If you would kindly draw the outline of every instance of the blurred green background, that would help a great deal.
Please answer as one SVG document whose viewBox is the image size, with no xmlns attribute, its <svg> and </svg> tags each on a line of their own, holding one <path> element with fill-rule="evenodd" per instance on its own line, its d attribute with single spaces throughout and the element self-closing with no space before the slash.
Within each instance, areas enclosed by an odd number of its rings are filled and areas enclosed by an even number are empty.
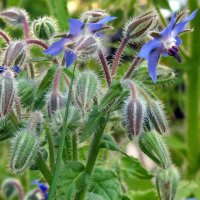
<svg viewBox="0 0 200 200">
<path fill-rule="evenodd" d="M 154 91 L 163 102 L 166 107 L 166 112 L 170 122 L 171 134 L 165 139 L 172 155 L 172 160 L 180 169 L 182 178 L 188 181 L 188 183 L 191 187 L 191 179 L 195 184 L 200 194 L 200 149 L 200 91 L 200 13 L 198 13 L 196 18 L 190 25 L 195 29 L 191 34 L 183 35 L 183 46 L 181 54 L 183 60 L 183 64 L 178 64 L 173 58 L 162 58 L 161 63 L 173 69 L 176 74 L 176 78 L 172 81 L 163 84 L 155 85 Z M 118 17 L 113 24 L 114 29 L 109 33 L 114 45 L 110 46 L 110 53 L 114 52 L 115 48 L 118 44 L 120 39 L 120 34 L 125 23 L 128 19 L 151 8 L 156 9 L 160 15 L 164 27 L 167 21 L 170 17 L 171 13 L 186 8 L 192 11 L 198 8 L 200 4 L 197 0 L 138 0 L 98 0 L 94 1 L 90 0 L 31 0 L 0 0 L 0 10 L 10 7 L 20 7 L 26 9 L 29 14 L 31 20 L 45 15 L 53 15 L 58 21 L 61 32 L 66 31 L 68 27 L 67 18 L 72 17 L 79 17 L 83 11 L 91 9 L 104 9 L 111 14 Z M 11 176 L 5 166 L 8 164 L 9 152 L 4 142 L 0 147 L 0 184 L 5 177 Z M 125 61 L 123 65 L 125 70 L 129 66 L 131 57 L 133 53 L 131 47 L 126 50 Z M 22 31 L 18 29 L 9 28 L 11 35 L 15 38 L 21 37 Z M 25 185 L 29 185 L 26 181 L 27 176 L 22 176 L 21 178 Z M 0 28 L 5 30 L 5 23 L 0 20 Z"/>
</svg>

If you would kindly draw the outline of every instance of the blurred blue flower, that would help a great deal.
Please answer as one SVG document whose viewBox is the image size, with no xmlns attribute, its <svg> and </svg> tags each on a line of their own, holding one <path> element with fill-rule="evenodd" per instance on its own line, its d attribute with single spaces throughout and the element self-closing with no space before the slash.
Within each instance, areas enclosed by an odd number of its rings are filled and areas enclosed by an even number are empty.
<svg viewBox="0 0 200 200">
<path fill-rule="evenodd" d="M 64 50 L 65 51 L 64 54 L 66 65 L 66 67 L 68 67 L 75 62 L 77 58 L 77 54 L 76 53 L 73 49 L 74 41 L 75 38 L 81 35 L 82 31 L 84 30 L 90 33 L 94 33 L 101 30 L 106 23 L 110 21 L 115 19 L 117 17 L 110 16 L 106 16 L 101 20 L 95 23 L 84 23 L 78 19 L 69 19 L 69 32 L 66 36 L 66 37 L 61 38 L 60 40 L 52 44 L 48 49 L 44 51 L 44 53 L 53 56 L 55 56 L 59 54 Z"/>
<path fill-rule="evenodd" d="M 46 184 L 45 186 L 45 184 L 38 181 L 39 180 L 35 180 L 31 183 L 38 186 L 43 196 L 43 200 L 47 200 L 48 196 L 48 188 Z"/>
<path fill-rule="evenodd" d="M 17 73 L 21 72 L 21 70 L 19 66 L 14 66 L 10 69 L 14 72 Z M 5 71 L 9 69 L 9 68 L 4 66 L 0 66 L 0 74 L 1 74 Z"/>
<path fill-rule="evenodd" d="M 181 63 L 181 58 L 179 54 L 178 53 L 178 48 L 182 43 L 182 41 L 178 35 L 185 31 L 187 24 L 196 16 L 197 10 L 195 10 L 191 15 L 187 17 L 182 21 L 178 23 L 176 21 L 176 15 L 174 14 L 172 15 L 171 20 L 168 26 L 163 30 L 159 33 L 159 35 L 149 42 L 144 45 L 139 53 L 139 57 L 141 58 L 145 58 L 148 62 L 148 67 L 149 73 L 155 84 L 157 79 L 157 74 L 156 70 L 158 61 L 161 54 L 166 57 L 167 56 L 173 56 L 177 61 Z"/>
</svg>

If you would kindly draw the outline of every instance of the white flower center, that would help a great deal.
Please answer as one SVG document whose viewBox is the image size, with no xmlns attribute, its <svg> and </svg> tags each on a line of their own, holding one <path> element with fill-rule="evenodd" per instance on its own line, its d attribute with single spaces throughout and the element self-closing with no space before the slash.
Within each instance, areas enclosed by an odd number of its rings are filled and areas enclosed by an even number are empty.
<svg viewBox="0 0 200 200">
<path fill-rule="evenodd" d="M 176 39 L 172 37 L 165 39 L 162 40 L 163 45 L 165 50 L 167 50 L 173 47 L 174 46 L 176 46 Z"/>
</svg>

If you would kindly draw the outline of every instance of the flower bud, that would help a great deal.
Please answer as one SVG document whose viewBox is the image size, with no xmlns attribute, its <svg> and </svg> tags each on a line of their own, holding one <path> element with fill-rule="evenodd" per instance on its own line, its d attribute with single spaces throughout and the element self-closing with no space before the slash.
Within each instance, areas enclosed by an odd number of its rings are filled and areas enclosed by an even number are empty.
<svg viewBox="0 0 200 200">
<path fill-rule="evenodd" d="M 143 111 L 141 103 L 136 99 L 134 102 L 132 99 L 129 99 L 126 104 L 125 106 L 124 115 L 124 124 L 127 130 L 129 139 L 131 139 L 134 137 L 132 136 L 136 136 L 140 133 L 142 124 L 142 118 L 143 116 L 142 109 Z"/>
<path fill-rule="evenodd" d="M 41 112 L 39 111 L 34 111 L 36 112 L 32 112 L 30 115 L 28 126 L 28 128 L 34 132 L 40 133 L 40 129 L 43 117 Z"/>
<path fill-rule="evenodd" d="M 78 53 L 79 59 L 83 60 L 86 59 L 96 56 L 99 49 L 100 43 L 99 39 L 93 35 L 84 35 L 86 36 L 82 36 L 78 39 L 77 44 L 77 49 L 76 49 Z"/>
<path fill-rule="evenodd" d="M 163 134 L 167 132 L 168 128 L 168 123 L 165 114 L 163 110 L 163 105 L 158 101 L 154 101 L 152 100 L 147 106 L 146 111 L 145 124 L 151 124 L 151 128 L 149 125 L 149 131 L 153 129 L 155 129 L 158 133 Z"/>
<path fill-rule="evenodd" d="M 65 98 L 58 92 L 51 92 L 51 93 L 47 95 L 47 102 L 48 114 L 51 119 L 52 115 L 56 112 L 55 111 L 60 109 L 63 107 L 64 107 L 65 103 Z"/>
<path fill-rule="evenodd" d="M 32 25 L 32 28 L 35 35 L 38 39 L 47 40 L 48 40 L 54 36 L 56 32 L 57 27 L 56 23 L 54 19 L 50 17 L 45 17 L 47 16 L 40 18 L 34 21 Z"/>
<path fill-rule="evenodd" d="M 163 168 L 166 168 L 170 166 L 171 162 L 168 151 L 165 145 L 161 135 L 159 134 L 155 131 L 150 131 L 152 132 L 145 132 L 140 135 L 138 139 L 138 143 L 141 150 L 151 159 L 159 166 Z"/>
<path fill-rule="evenodd" d="M 17 179 L 11 178 L 7 178 L 6 180 L 5 178 L 5 182 L 4 180 L 1 186 L 1 189 L 3 194 L 6 199 L 12 199 L 15 195 L 16 197 L 17 192 L 19 192 L 19 190 L 22 191 L 22 187 L 20 183 Z"/>
<path fill-rule="evenodd" d="M 0 79 L 0 117 L 2 118 L 6 117 L 11 110 L 14 102 L 15 94 L 16 96 L 16 91 L 15 80 L 13 79 L 14 75 L 14 73 L 10 70 L 6 70 L 3 74 L 2 78 L 1 76 Z"/>
<path fill-rule="evenodd" d="M 8 9 L 0 12 L 0 17 L 1 17 L 6 20 L 6 21 L 12 25 L 16 25 L 19 26 L 23 24 L 25 19 L 29 20 L 28 19 L 28 15 L 25 10 L 24 10 L 20 8 L 10 8 Z"/>
<path fill-rule="evenodd" d="M 124 37 L 128 39 L 128 40 L 132 40 L 134 42 L 140 41 L 146 38 L 148 32 L 154 25 L 155 27 L 155 23 L 157 23 L 157 15 L 154 11 L 150 11 L 146 13 L 145 14 L 138 17 L 134 18 L 127 23 L 124 28 Z"/>
<path fill-rule="evenodd" d="M 11 43 L 7 48 L 5 52 L 4 61 L 3 60 L 4 65 L 8 66 L 8 67 L 12 65 L 13 66 L 21 66 L 25 61 L 27 54 L 26 50 L 26 46 L 24 42 L 22 41 L 15 41 Z"/>
<path fill-rule="evenodd" d="M 10 164 L 11 171 L 15 174 L 22 173 L 25 169 L 33 164 L 39 150 L 40 143 L 39 140 L 38 136 L 31 130 L 27 129 L 22 129 L 22 130 L 18 132 L 15 138 L 13 138 L 12 143 L 11 157 Z"/>
<path fill-rule="evenodd" d="M 173 200 L 175 196 L 178 185 L 180 178 L 178 171 L 175 167 L 171 166 L 170 168 L 160 170 L 157 175 L 156 178 L 156 183 L 157 189 L 160 199 L 165 200 Z"/>
<path fill-rule="evenodd" d="M 75 87 L 75 94 L 77 103 L 82 109 L 86 111 L 90 109 L 93 102 L 93 98 L 96 96 L 98 89 L 98 79 L 95 73 L 91 71 L 84 71 L 86 72 L 82 72 L 77 79 Z"/>
<path fill-rule="evenodd" d="M 82 21 L 86 22 L 87 23 L 95 23 L 101 20 L 105 17 L 109 15 L 103 10 L 90 10 L 92 11 L 87 11 L 83 13 L 81 17 Z"/>
<path fill-rule="evenodd" d="M 41 200 L 43 197 L 41 191 L 39 189 L 35 189 L 29 192 L 28 193 L 25 198 L 25 200 Z"/>
</svg>

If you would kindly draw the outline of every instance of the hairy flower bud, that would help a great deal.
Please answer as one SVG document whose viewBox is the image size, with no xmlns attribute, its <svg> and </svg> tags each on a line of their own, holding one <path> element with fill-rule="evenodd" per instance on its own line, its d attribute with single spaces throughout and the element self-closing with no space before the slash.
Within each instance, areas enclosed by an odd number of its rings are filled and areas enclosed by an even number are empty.
<svg viewBox="0 0 200 200">
<path fill-rule="evenodd" d="M 152 131 L 150 130 L 155 129 L 158 133 L 163 134 L 167 132 L 168 128 L 168 123 L 165 114 L 163 110 L 163 105 L 158 101 L 154 101 L 152 100 L 147 106 L 145 115 L 145 119 L 144 124 L 148 126 L 146 126 L 147 130 Z"/>
<path fill-rule="evenodd" d="M 38 136 L 32 130 L 28 129 L 22 129 L 22 130 L 18 132 L 15 138 L 13 138 L 12 143 L 11 157 L 10 162 L 10 166 L 12 173 L 16 174 L 21 173 L 28 167 L 32 165 L 33 164 L 39 150 L 39 148 L 40 144 Z"/>
<path fill-rule="evenodd" d="M 126 104 L 125 106 L 124 113 L 124 124 L 127 130 L 129 139 L 132 139 L 134 135 L 135 136 L 136 136 L 140 133 L 142 124 L 143 110 L 141 103 L 136 99 L 134 102 L 132 99 L 129 99 Z"/>
<path fill-rule="evenodd" d="M 22 192 L 22 187 L 20 183 L 17 179 L 12 178 L 8 178 L 4 180 L 1 186 L 1 189 L 3 194 L 6 199 L 12 199 L 18 192 Z"/>
<path fill-rule="evenodd" d="M 162 136 L 155 131 L 150 131 L 152 132 L 145 132 L 140 135 L 138 139 L 138 143 L 141 150 L 151 159 L 159 166 L 163 168 L 166 168 L 170 166 L 171 162 L 168 151 L 162 138 Z"/>
<path fill-rule="evenodd" d="M 21 66 L 24 62 L 26 58 L 27 54 L 26 49 L 26 44 L 22 41 L 15 41 L 11 43 L 7 48 L 5 52 L 4 61 L 3 60 L 4 65 L 8 66 L 8 67 L 12 65 L 13 66 Z"/>
<path fill-rule="evenodd" d="M 75 95 L 77 103 L 82 109 L 86 111 L 90 109 L 93 102 L 93 98 L 96 96 L 98 88 L 98 79 L 95 73 L 91 71 L 84 71 L 86 72 L 82 72 L 77 79 L 75 87 Z"/>
<path fill-rule="evenodd" d="M 84 60 L 89 58 L 94 57 L 96 56 L 99 49 L 100 43 L 99 39 L 93 35 L 86 35 L 82 36 L 78 39 L 77 43 L 77 47 L 76 51 L 77 49 L 79 59 Z"/>
<path fill-rule="evenodd" d="M 4 76 L 0 77 L 0 117 L 2 118 L 6 117 L 11 110 L 13 105 L 16 92 L 15 80 L 13 79 L 14 75 L 14 73 L 10 70 L 6 70 L 3 74 L 3 75 Z"/>
<path fill-rule="evenodd" d="M 140 41 L 146 38 L 148 31 L 153 29 L 152 28 L 156 25 L 154 24 L 157 23 L 157 15 L 155 11 L 150 11 L 146 13 L 145 14 L 134 18 L 127 23 L 124 28 L 124 38 L 127 38 L 130 42 L 131 40 L 134 42 Z"/>
<path fill-rule="evenodd" d="M 175 196 L 178 185 L 180 178 L 178 171 L 175 167 L 171 166 L 170 168 L 160 170 L 156 176 L 156 184 L 158 193 L 161 200 L 173 200 Z"/>
<path fill-rule="evenodd" d="M 82 21 L 86 22 L 87 23 L 95 23 L 99 21 L 105 17 L 109 15 L 103 10 L 90 10 L 92 11 L 87 11 L 83 13 L 81 17 Z"/>
<path fill-rule="evenodd" d="M 45 40 L 48 40 L 54 36 L 56 32 L 57 27 L 56 23 L 54 19 L 50 17 L 45 17 L 47 16 L 40 18 L 34 21 L 32 25 L 32 28 L 34 33 L 37 38 Z"/>
<path fill-rule="evenodd" d="M 47 104 L 48 114 L 51 119 L 52 115 L 56 112 L 54 111 L 61 109 L 65 104 L 65 100 L 66 98 L 62 96 L 59 92 L 56 92 L 52 91 L 51 93 L 47 95 Z"/>
<path fill-rule="evenodd" d="M 25 19 L 28 19 L 28 15 L 25 10 L 24 10 L 20 8 L 10 8 L 8 9 L 0 12 L 0 17 L 1 17 L 6 20 L 6 21 L 12 25 L 14 25 L 21 26 L 24 22 Z"/>
</svg>

